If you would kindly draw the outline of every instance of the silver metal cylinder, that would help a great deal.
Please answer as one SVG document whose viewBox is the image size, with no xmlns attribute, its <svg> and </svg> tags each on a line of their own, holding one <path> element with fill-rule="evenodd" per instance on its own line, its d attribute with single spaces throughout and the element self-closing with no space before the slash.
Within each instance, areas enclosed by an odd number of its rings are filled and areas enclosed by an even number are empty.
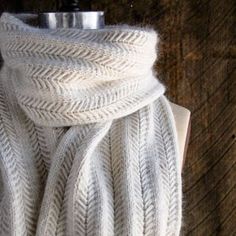
<svg viewBox="0 0 236 236">
<path fill-rule="evenodd" d="M 54 29 L 59 28 L 70 28 L 89 29 L 97 29 L 104 28 L 105 23 L 104 20 L 104 12 L 102 11 L 78 11 L 76 12 L 45 12 L 39 13 L 39 27 L 44 28 Z"/>
</svg>

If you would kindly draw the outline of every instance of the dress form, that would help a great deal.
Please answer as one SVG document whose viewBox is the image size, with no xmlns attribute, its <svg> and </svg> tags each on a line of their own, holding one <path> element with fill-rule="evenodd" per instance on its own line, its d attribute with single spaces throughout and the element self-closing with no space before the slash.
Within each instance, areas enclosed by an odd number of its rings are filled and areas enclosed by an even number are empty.
<svg viewBox="0 0 236 236">
<path fill-rule="evenodd" d="M 173 112 L 174 118 L 176 122 L 176 126 L 178 139 L 179 148 L 181 160 L 181 163 L 182 169 L 184 164 L 187 148 L 189 139 L 190 127 L 190 116 L 191 114 L 189 110 L 184 107 L 178 105 L 173 103 L 170 104 Z"/>
<path fill-rule="evenodd" d="M 39 13 L 39 23 L 40 27 L 47 28 L 61 28 L 65 27 L 68 28 L 70 27 L 86 29 L 96 29 L 104 27 L 104 12 L 100 11 L 87 11 L 91 9 L 90 1 L 84 1 L 87 7 L 83 6 L 83 10 L 87 10 L 85 11 L 81 11 L 78 1 L 64 1 L 63 5 L 58 12 L 45 12 Z M 183 168 L 186 151 L 188 143 L 188 139 L 190 128 L 190 111 L 183 107 L 173 103 L 170 103 L 173 112 L 176 123 L 177 132 L 179 148 L 181 160 L 180 159 Z"/>
</svg>

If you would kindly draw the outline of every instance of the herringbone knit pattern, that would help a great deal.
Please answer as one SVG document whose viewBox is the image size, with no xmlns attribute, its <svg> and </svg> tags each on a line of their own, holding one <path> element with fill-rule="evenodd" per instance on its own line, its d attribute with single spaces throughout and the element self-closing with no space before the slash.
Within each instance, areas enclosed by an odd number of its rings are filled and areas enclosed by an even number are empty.
<svg viewBox="0 0 236 236">
<path fill-rule="evenodd" d="M 28 23 L 36 15 L 28 14 L 12 14 L 4 12 L 0 19 L 0 48 L 4 62 L 0 76 L 0 168 L 1 172 L 0 205 L 0 235 L 74 236 L 79 235 L 104 236 L 143 236 L 178 236 L 180 230 L 182 213 L 181 172 L 174 118 L 168 101 L 164 94 L 166 88 L 157 79 L 152 67 L 157 57 L 156 48 L 159 39 L 157 32 L 150 28 L 121 25 L 107 26 L 103 29 L 93 30 L 69 29 L 41 29 Z"/>
</svg>

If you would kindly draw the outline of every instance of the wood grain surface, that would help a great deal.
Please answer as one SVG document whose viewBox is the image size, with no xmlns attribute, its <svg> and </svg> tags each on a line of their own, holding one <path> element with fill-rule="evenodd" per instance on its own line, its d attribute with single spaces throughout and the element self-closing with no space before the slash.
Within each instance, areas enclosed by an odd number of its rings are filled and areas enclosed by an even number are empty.
<svg viewBox="0 0 236 236">
<path fill-rule="evenodd" d="M 153 26 L 160 34 L 161 41 L 158 60 L 156 66 L 160 79 L 168 86 L 167 95 L 171 101 L 186 107 L 192 112 L 191 123 L 191 135 L 183 172 L 183 223 L 181 235 L 200 236 L 236 236 L 236 138 L 236 69 L 236 0 L 230 0 L 155 0 L 128 0 L 100 0 L 93 3 L 93 10 L 105 10 L 107 24 L 115 24 L 119 23 Z M 3 0 L 1 5 L 0 11 L 30 11 L 37 12 L 43 10 L 55 10 L 58 2 L 46 0 L 40 2 L 35 0 L 9 1 Z"/>
</svg>

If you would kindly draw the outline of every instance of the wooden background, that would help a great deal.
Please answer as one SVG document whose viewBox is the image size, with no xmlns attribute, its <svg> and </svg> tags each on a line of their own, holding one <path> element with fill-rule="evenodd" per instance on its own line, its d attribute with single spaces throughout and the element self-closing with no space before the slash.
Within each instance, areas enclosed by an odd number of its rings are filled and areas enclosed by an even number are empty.
<svg viewBox="0 0 236 236">
<path fill-rule="evenodd" d="M 160 34 L 161 40 L 159 56 L 156 66 L 161 80 L 168 86 L 167 95 L 172 101 L 188 108 L 192 113 L 192 127 L 190 141 L 183 171 L 183 223 L 181 235 L 200 236 L 231 236 L 236 235 L 236 140 L 236 105 L 235 101 L 236 89 L 236 0 L 137 0 L 133 1 L 129 0 L 99 0 L 92 4 L 93 10 L 104 10 L 106 14 L 106 24 L 125 23 L 153 26 Z M 36 11 L 55 10 L 57 5 L 55 1 L 44 0 L 40 1 L 32 0 L 0 0 L 0 11 Z"/>
</svg>

